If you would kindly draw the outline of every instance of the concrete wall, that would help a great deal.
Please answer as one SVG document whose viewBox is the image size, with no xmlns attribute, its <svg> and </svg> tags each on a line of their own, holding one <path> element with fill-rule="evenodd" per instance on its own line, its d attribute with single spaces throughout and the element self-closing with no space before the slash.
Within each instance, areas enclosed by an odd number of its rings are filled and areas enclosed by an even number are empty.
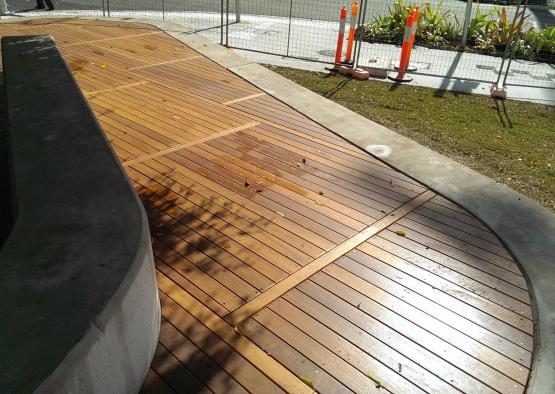
<svg viewBox="0 0 555 394">
<path fill-rule="evenodd" d="M 15 212 L 15 225 L 0 253 L 0 309 L 3 314 L 0 324 L 0 392 L 87 392 L 118 393 L 138 391 L 150 366 L 158 338 L 160 311 L 147 219 L 143 208 L 52 39 L 46 36 L 29 37 L 3 37 L 2 49 L 9 132 L 10 168 L 13 184 L 12 194 Z"/>
</svg>

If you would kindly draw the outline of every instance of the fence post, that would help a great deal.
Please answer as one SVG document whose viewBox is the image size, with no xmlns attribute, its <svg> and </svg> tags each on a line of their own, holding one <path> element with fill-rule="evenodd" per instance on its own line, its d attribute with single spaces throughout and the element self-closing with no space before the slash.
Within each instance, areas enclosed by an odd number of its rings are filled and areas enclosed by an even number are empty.
<svg viewBox="0 0 555 394">
<path fill-rule="evenodd" d="M 241 18 L 240 15 L 240 0 L 235 0 L 235 22 L 238 23 L 239 23 Z"/>
<path fill-rule="evenodd" d="M 470 23 L 472 10 L 473 0 L 467 0 L 467 2 L 465 16 L 463 27 L 462 40 L 461 38 L 460 48 L 463 49 L 466 45 L 467 40 L 468 36 L 468 31 Z"/>
<path fill-rule="evenodd" d="M 506 83 L 510 68 L 514 54 L 514 48 L 515 36 L 520 35 L 521 31 L 520 29 L 519 31 L 515 32 L 510 42 L 511 46 L 509 54 L 509 62 L 508 62 L 503 81 L 502 86 L 506 86 Z M 528 0 L 525 0 L 520 20 L 521 30 L 522 28 L 525 15 L 528 5 Z M 518 9 L 517 7 L 517 11 L 518 13 Z"/>
<path fill-rule="evenodd" d="M 228 37 L 229 35 L 229 0 L 226 0 L 226 33 L 225 46 L 228 47 L 229 47 Z"/>
<path fill-rule="evenodd" d="M 220 8 L 221 19 L 220 27 L 221 25 L 220 34 L 220 45 L 223 45 L 224 43 L 224 38 L 223 40 L 224 32 L 224 0 L 220 0 L 221 10 Z"/>
<path fill-rule="evenodd" d="M 101 0 L 102 12 L 103 17 L 107 16 L 106 15 L 105 10 L 105 4 L 104 0 Z"/>
<path fill-rule="evenodd" d="M 287 43 L 286 56 L 289 56 L 290 42 L 291 31 L 292 19 L 292 14 L 293 0 L 290 0 L 289 22 L 288 29 Z"/>
<path fill-rule="evenodd" d="M 107 14 L 109 18 L 110 16 L 110 1 L 108 0 L 106 0 Z"/>
<path fill-rule="evenodd" d="M 359 19 L 356 34 L 355 53 L 353 57 L 354 59 L 353 69 L 357 69 L 359 64 L 360 55 L 362 47 L 362 43 L 364 32 L 364 25 L 366 16 L 367 4 L 367 0 L 361 0 L 360 5 L 360 9 L 362 9 L 362 13 L 359 12 Z"/>
<path fill-rule="evenodd" d="M 162 19 L 165 20 L 165 0 L 162 0 Z"/>
</svg>

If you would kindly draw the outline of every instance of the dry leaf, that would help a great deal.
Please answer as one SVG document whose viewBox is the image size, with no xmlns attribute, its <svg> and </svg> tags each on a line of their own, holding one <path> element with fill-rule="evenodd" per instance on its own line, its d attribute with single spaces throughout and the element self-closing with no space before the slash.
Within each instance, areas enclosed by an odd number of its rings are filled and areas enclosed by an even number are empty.
<svg viewBox="0 0 555 394">
<path fill-rule="evenodd" d="M 382 383 L 377 379 L 372 376 L 373 375 L 367 374 L 367 377 L 373 381 L 376 387 L 377 388 L 379 388 L 384 387 L 380 384 Z"/>
<path fill-rule="evenodd" d="M 239 335 L 243 335 L 243 331 L 242 327 L 240 323 L 236 323 L 234 327 L 234 331 Z"/>
<path fill-rule="evenodd" d="M 106 64 L 102 64 L 101 67 L 103 69 L 105 69 L 109 66 Z"/>
<path fill-rule="evenodd" d="M 311 378 L 302 376 L 300 378 L 301 382 L 302 381 L 307 385 L 312 388 L 313 388 L 313 383 Z"/>
<path fill-rule="evenodd" d="M 251 184 L 247 181 L 245 181 L 244 185 L 245 187 L 249 187 L 250 185 Z"/>
<path fill-rule="evenodd" d="M 319 191 L 318 194 L 322 196 L 324 195 L 323 191 Z"/>
<path fill-rule="evenodd" d="M 402 230 L 396 230 L 395 233 L 396 234 L 399 236 L 405 237 L 406 235 L 406 233 Z"/>
<path fill-rule="evenodd" d="M 282 212 L 276 211 L 276 214 L 281 215 L 279 216 L 285 217 L 285 216 Z"/>
<path fill-rule="evenodd" d="M 302 160 L 303 164 L 306 164 L 307 161 L 306 158 L 303 158 Z"/>
</svg>

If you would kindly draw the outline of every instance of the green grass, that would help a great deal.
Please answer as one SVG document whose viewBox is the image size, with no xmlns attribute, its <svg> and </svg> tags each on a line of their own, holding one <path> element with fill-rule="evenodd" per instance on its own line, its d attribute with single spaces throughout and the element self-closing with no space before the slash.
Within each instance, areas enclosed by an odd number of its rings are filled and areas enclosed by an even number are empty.
<svg viewBox="0 0 555 394">
<path fill-rule="evenodd" d="M 409 138 L 457 161 L 536 200 L 555 212 L 555 107 L 510 100 L 501 101 L 485 96 L 456 93 L 408 85 L 396 85 L 385 82 L 371 80 L 362 82 L 321 73 L 269 66 L 272 70 L 297 83 Z"/>
</svg>

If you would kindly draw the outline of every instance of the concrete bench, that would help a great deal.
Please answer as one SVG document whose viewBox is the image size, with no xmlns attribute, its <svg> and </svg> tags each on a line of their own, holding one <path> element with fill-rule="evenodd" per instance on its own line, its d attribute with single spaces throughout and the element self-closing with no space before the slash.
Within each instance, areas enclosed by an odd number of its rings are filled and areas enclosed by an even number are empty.
<svg viewBox="0 0 555 394">
<path fill-rule="evenodd" d="M 147 219 L 142 206 L 74 79 L 50 36 L 2 37 L 4 81 L 7 103 L 14 226 L 0 254 L 0 392 L 87 392 L 118 393 L 138 391 L 148 370 L 158 340 L 160 311 Z"/>
</svg>

